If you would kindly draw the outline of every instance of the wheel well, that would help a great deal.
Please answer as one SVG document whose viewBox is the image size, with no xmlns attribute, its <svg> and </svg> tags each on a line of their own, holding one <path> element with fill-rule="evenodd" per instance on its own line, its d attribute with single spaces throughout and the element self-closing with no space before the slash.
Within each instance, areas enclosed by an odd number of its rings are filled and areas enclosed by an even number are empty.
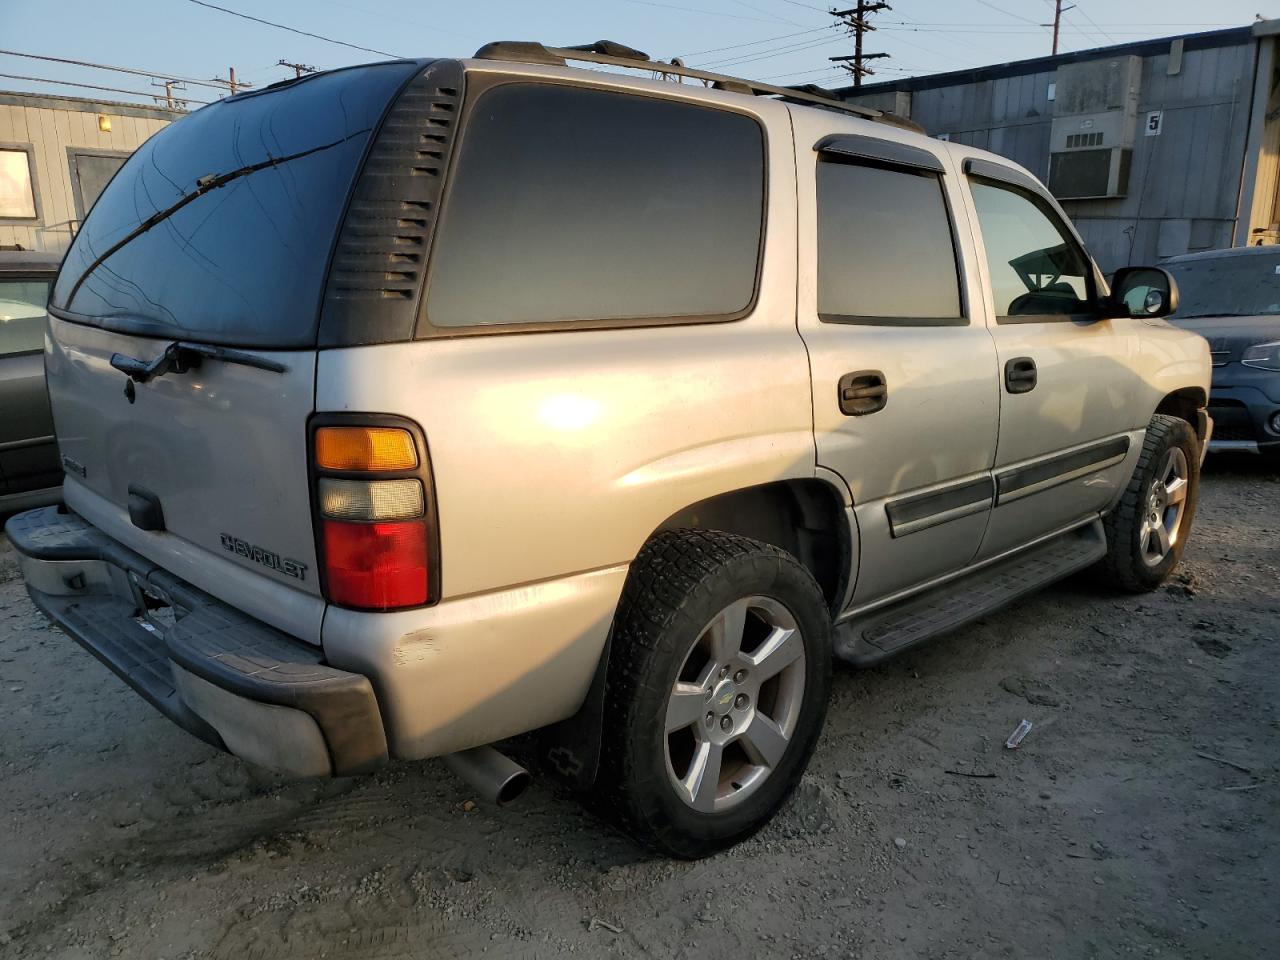
<svg viewBox="0 0 1280 960">
<path fill-rule="evenodd" d="M 787 551 L 801 561 L 815 578 L 834 614 L 840 606 L 850 574 L 851 550 L 850 531 L 841 497 L 829 483 L 814 478 L 771 483 L 724 493 L 686 507 L 671 516 L 654 531 L 687 528 L 718 530 L 763 541 Z"/>
<path fill-rule="evenodd" d="M 1202 414 L 1208 400 L 1204 390 L 1198 387 L 1189 387 L 1173 391 L 1162 399 L 1154 412 L 1178 417 L 1187 421 L 1196 433 L 1198 439 L 1203 443 L 1206 424 Z"/>
</svg>

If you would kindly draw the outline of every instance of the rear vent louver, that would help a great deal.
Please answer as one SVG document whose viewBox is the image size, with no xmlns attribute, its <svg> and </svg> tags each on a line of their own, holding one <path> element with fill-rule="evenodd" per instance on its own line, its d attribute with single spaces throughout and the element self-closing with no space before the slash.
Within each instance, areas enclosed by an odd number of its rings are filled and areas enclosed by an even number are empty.
<svg viewBox="0 0 1280 960">
<path fill-rule="evenodd" d="M 319 343 L 322 347 L 405 341 L 412 337 L 431 235 L 435 224 L 461 102 L 463 73 L 458 61 L 434 61 L 403 90 L 379 129 L 351 198 L 332 259 L 321 317 Z"/>
</svg>

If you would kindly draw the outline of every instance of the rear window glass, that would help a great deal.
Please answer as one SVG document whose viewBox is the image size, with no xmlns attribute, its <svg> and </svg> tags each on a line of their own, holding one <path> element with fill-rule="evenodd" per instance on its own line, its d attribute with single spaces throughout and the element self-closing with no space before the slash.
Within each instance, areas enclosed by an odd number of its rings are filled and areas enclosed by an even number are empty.
<svg viewBox="0 0 1280 960">
<path fill-rule="evenodd" d="M 418 66 L 397 62 L 318 75 L 295 84 L 210 105 L 156 133 L 133 155 L 98 198 L 70 250 L 55 288 L 54 305 L 113 330 L 237 345 L 295 347 L 314 345 L 319 305 L 332 242 L 369 137 L 394 93 Z M 120 247 L 84 277 L 93 262 L 146 222 L 196 191 L 199 181 L 270 163 L 204 192 Z"/>
<path fill-rule="evenodd" d="M 898 323 L 938 321 L 962 324 L 960 292 L 952 232 L 939 175 L 921 171 L 909 171 L 851 162 L 821 161 L 817 173 L 818 237 L 818 312 L 823 320 Z"/>
<path fill-rule="evenodd" d="M 0 356 L 43 350 L 47 322 L 46 305 L 48 300 L 50 283 L 46 280 L 0 280 Z"/>
<path fill-rule="evenodd" d="M 434 249 L 426 318 L 433 327 L 729 316 L 743 312 L 754 298 L 764 199 L 764 142 L 760 124 L 745 115 L 654 98 L 549 85 L 507 84 L 482 94 L 471 112 Z"/>
</svg>

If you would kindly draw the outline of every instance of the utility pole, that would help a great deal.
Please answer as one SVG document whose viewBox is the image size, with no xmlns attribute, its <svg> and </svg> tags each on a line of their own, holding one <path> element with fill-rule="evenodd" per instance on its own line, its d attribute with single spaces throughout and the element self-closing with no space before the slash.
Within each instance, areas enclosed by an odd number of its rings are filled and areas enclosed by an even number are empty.
<svg viewBox="0 0 1280 960">
<path fill-rule="evenodd" d="M 868 16 L 883 10 L 893 9 L 889 4 L 880 0 L 858 0 L 855 7 L 843 10 L 830 10 L 831 15 L 846 27 L 848 33 L 855 37 L 855 54 L 851 55 L 829 57 L 829 61 L 838 63 L 852 75 L 854 88 L 861 87 L 863 77 L 873 75 L 874 71 L 865 65 L 865 61 L 890 57 L 888 53 L 865 53 L 863 49 L 863 37 L 866 32 L 873 32 L 876 28 L 868 21 Z"/>
<path fill-rule="evenodd" d="M 160 82 L 152 81 L 152 87 L 163 87 L 165 92 L 163 98 L 168 109 L 173 110 L 181 109 L 186 110 L 187 101 L 174 96 L 174 90 L 186 91 L 186 82 L 169 79 L 166 79 Z M 162 98 L 156 94 L 154 99 L 158 100 Z"/>
<path fill-rule="evenodd" d="M 284 67 L 294 69 L 296 78 L 300 78 L 305 73 L 316 73 L 318 69 L 314 66 L 298 63 L 290 62 L 282 59 L 278 61 L 278 65 Z"/>
<path fill-rule="evenodd" d="M 1075 9 L 1075 4 L 1063 7 L 1063 0 L 1055 0 L 1055 14 L 1052 24 L 1041 24 L 1041 26 L 1052 26 L 1053 31 L 1052 36 L 1052 54 L 1057 55 L 1059 48 L 1060 29 L 1062 14 L 1072 9 Z"/>
<path fill-rule="evenodd" d="M 229 67 L 229 79 L 226 80 L 216 77 L 210 79 L 209 83 L 221 85 L 226 88 L 233 97 L 242 89 L 250 88 L 254 85 L 250 82 L 237 80 L 236 75 L 236 71 L 234 67 Z"/>
</svg>

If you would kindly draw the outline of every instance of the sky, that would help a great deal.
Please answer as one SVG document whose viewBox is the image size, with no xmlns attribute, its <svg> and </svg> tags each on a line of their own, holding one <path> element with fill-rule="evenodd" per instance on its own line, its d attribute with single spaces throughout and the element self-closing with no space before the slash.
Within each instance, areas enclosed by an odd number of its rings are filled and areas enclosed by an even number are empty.
<svg viewBox="0 0 1280 960">
<path fill-rule="evenodd" d="M 220 7 L 328 38 L 323 40 L 252 21 L 188 0 L 0 0 L 0 51 L 0 90 L 32 91 L 132 102 L 151 102 L 153 78 L 225 79 L 233 66 L 239 79 L 260 86 L 294 75 L 280 60 L 326 69 L 393 56 L 466 56 L 491 39 L 530 39 L 554 45 L 612 39 L 640 49 L 655 58 L 680 57 L 689 65 L 781 84 L 812 82 L 827 86 L 843 86 L 847 78 L 827 58 L 853 52 L 853 40 L 836 27 L 828 5 L 807 0 L 504 0 L 420 0 L 393 4 L 377 0 L 208 0 Z M 878 74 L 867 82 L 955 70 L 1049 54 L 1054 0 L 891 0 L 892 9 L 878 13 L 864 49 L 891 55 L 872 64 Z M 1060 50 L 1070 51 L 1249 24 L 1257 14 L 1280 16 L 1280 0 L 1077 0 L 1063 15 Z M 145 76 L 20 57 L 16 53 L 57 57 L 143 71 Z M 193 103 L 218 97 L 218 89 L 189 84 L 185 94 Z M 62 85 L 55 81 L 111 87 L 128 93 Z"/>
</svg>

